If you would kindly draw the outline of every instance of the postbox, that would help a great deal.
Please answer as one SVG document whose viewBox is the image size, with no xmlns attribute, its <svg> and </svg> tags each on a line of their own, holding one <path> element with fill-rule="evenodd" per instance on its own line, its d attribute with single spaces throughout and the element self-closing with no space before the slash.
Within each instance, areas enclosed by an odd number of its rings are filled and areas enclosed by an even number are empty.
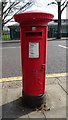
<svg viewBox="0 0 68 120">
<path fill-rule="evenodd" d="M 21 49 L 22 65 L 22 86 L 24 87 L 22 87 L 24 102 L 31 107 L 36 106 L 34 107 L 40 106 L 43 102 L 44 98 L 46 94 L 46 65 L 47 49 L 47 44 L 48 28 L 48 22 L 50 22 L 53 18 L 54 16 L 51 14 L 43 12 L 35 11 L 28 11 L 30 12 L 26 12 L 15 15 L 14 18 L 16 22 L 20 23 L 20 33 Z"/>
</svg>

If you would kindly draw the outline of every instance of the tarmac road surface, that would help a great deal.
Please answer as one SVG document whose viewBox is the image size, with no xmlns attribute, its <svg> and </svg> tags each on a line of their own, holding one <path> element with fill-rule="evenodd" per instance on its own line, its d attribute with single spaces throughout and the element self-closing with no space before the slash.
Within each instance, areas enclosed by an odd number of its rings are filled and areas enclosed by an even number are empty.
<svg viewBox="0 0 68 120">
<path fill-rule="evenodd" d="M 47 61 L 47 68 L 46 73 L 48 74 L 59 73 L 63 73 L 68 72 L 68 70 L 66 69 L 68 65 L 66 60 L 68 56 L 67 52 L 68 50 L 68 41 L 64 40 L 56 40 L 52 41 L 48 41 Z M 20 47 L 20 43 L 3 43 L 2 46 L 2 78 L 7 77 L 11 77 L 20 76 L 22 75 L 21 64 L 21 54 L 20 50 L 21 51 Z"/>
</svg>

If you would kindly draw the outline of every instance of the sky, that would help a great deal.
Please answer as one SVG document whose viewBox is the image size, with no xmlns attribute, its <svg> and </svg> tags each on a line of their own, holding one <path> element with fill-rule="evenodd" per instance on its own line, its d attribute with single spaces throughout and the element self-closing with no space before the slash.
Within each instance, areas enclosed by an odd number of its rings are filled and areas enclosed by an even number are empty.
<svg viewBox="0 0 68 120">
<path fill-rule="evenodd" d="M 55 4 L 48 5 L 49 3 L 54 2 L 56 1 L 54 0 L 35 0 L 35 5 L 34 5 L 26 11 L 36 10 L 43 11 L 47 13 L 50 13 L 54 15 L 54 19 L 58 19 L 58 6 Z M 62 19 L 66 19 L 67 18 L 68 20 L 68 16 L 66 10 L 67 12 L 68 7 L 66 8 L 65 9 L 62 13 L 61 17 Z M 62 0 L 61 3 L 62 4 L 65 0 Z M 14 23 L 9 23 L 6 25 L 12 24 Z M 28 0 L 25 0 L 26 3 Z M 13 1 L 15 0 L 10 0 L 12 1 Z M 22 1 L 24 0 L 19 0 Z M 0 1 L 1 1 L 2 0 L 0 0 Z M 8 0 L 8 1 L 9 1 L 9 0 Z"/>
<path fill-rule="evenodd" d="M 30 9 L 34 10 L 34 9 L 43 11 L 49 13 L 53 14 L 54 15 L 54 19 L 58 19 L 58 6 L 55 4 L 48 5 L 49 3 L 54 2 L 56 1 L 54 0 L 36 0 L 38 5 L 38 3 L 39 3 L 38 7 L 37 5 L 32 6 L 32 8 Z M 61 17 L 62 19 L 66 19 L 67 15 L 66 17 L 66 11 L 68 10 L 65 9 L 62 14 Z M 62 3 L 64 3 L 62 2 L 66 0 L 62 0 L 61 4 Z M 42 3 L 42 1 L 43 1 L 43 2 Z"/>
</svg>

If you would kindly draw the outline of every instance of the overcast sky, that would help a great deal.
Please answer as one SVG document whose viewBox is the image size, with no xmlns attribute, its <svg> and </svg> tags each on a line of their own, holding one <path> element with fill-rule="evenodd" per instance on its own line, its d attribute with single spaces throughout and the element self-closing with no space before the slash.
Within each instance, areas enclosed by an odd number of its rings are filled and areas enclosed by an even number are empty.
<svg viewBox="0 0 68 120">
<path fill-rule="evenodd" d="M 43 11 L 54 14 L 54 19 L 57 19 L 58 17 L 58 8 L 56 4 L 53 4 L 48 6 L 47 4 L 53 2 L 55 2 L 55 0 L 36 0 L 37 2 L 38 3 L 30 8 L 33 10 L 34 10 L 34 9 Z M 67 12 L 66 8 L 63 12 L 61 17 L 63 18 L 61 19 L 66 19 L 67 15 L 66 17 L 66 10 Z M 62 2 L 66 0 L 62 0 L 61 4 L 62 3 L 64 3 Z M 37 5 L 38 5 L 38 6 L 37 7 Z"/>
<path fill-rule="evenodd" d="M 34 5 L 26 11 L 35 10 L 37 10 L 42 11 L 53 14 L 54 15 L 54 19 L 58 19 L 58 8 L 56 4 L 53 4 L 48 6 L 48 3 L 55 2 L 55 0 L 35 0 L 35 5 Z M 67 12 L 66 7 L 62 14 L 61 18 L 63 19 L 67 19 L 66 18 L 68 19 Z M 61 3 L 64 3 L 62 2 L 66 0 L 62 0 Z M 25 0 L 26 3 L 28 0 Z M 10 1 L 14 1 L 16 0 L 12 0 Z M 24 0 L 19 0 L 22 1 Z M 6 0 L 8 1 L 10 0 Z M 0 1 L 1 1 L 2 0 L 0 0 Z M 68 10 L 68 7 L 67 8 Z"/>
</svg>

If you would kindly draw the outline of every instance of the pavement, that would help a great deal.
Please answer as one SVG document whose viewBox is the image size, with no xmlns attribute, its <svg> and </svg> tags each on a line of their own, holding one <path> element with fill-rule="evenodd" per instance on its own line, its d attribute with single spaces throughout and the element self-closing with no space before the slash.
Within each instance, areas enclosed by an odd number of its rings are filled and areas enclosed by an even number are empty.
<svg viewBox="0 0 68 120">
<path fill-rule="evenodd" d="M 21 41 L 19 40 L 0 40 L 0 43 L 13 43 L 17 42 L 17 43 Z M 68 37 L 63 37 L 60 39 L 52 38 L 48 38 L 48 41 L 59 40 L 68 40 Z"/>
<path fill-rule="evenodd" d="M 41 120 L 49 120 L 49 118 L 53 120 L 56 120 L 57 117 L 58 119 L 59 120 L 60 117 L 60 120 L 67 120 L 66 117 L 67 119 L 67 115 L 66 113 L 68 112 L 67 103 L 66 101 L 68 96 L 68 88 L 66 84 L 68 83 L 68 77 L 62 76 L 64 77 L 60 76 L 62 77 L 58 76 L 60 77 L 47 77 L 46 84 L 46 90 L 47 88 L 46 97 L 47 95 L 46 99 L 47 105 L 50 109 L 49 111 L 46 111 L 42 109 L 40 110 L 31 108 L 27 108 L 29 107 L 23 105 L 22 98 L 23 98 L 22 95 L 22 81 L 20 80 L 13 80 L 6 82 L 0 82 L 0 108 L 2 108 L 2 118 L 8 120 L 11 118 L 13 120 L 19 120 L 20 118 L 23 119 L 27 118 L 28 120 L 34 118 L 38 119 L 39 118 Z"/>
</svg>

